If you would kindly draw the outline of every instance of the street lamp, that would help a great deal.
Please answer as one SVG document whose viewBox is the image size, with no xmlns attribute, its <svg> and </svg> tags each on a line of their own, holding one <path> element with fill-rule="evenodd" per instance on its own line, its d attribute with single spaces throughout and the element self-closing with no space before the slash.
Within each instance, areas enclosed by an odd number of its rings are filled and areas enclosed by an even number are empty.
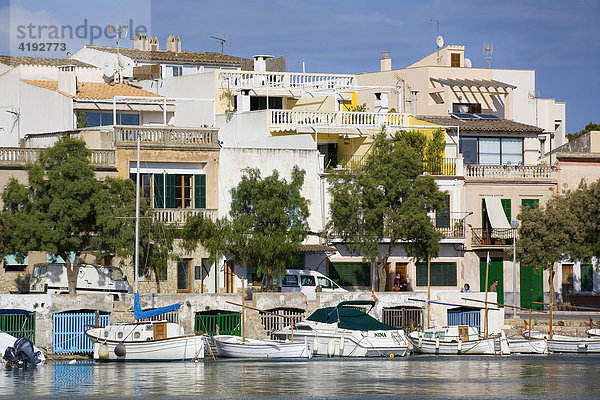
<svg viewBox="0 0 600 400">
<path fill-rule="evenodd" d="M 513 307 L 514 305 L 513 312 L 513 317 L 516 317 L 517 313 L 517 303 L 516 290 L 517 282 L 516 275 L 517 277 L 516 270 L 516 231 L 519 227 L 519 221 L 513 220 L 510 224 L 513 231 Z"/>
</svg>

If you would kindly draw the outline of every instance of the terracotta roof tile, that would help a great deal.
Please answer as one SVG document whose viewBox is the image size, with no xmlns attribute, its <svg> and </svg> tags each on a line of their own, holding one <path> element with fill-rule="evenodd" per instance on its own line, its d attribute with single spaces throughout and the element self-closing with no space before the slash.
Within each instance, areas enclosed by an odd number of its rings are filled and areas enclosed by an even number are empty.
<svg viewBox="0 0 600 400">
<path fill-rule="evenodd" d="M 416 116 L 415 118 L 422 121 L 444 126 L 459 126 L 461 132 L 483 132 L 506 133 L 542 133 L 544 129 L 525 124 L 510 120 L 504 119 L 485 120 L 481 119 L 467 119 L 469 120 L 458 119 L 448 116 Z"/>
<path fill-rule="evenodd" d="M 129 96 L 152 97 L 161 97 L 156 94 L 130 85 L 124 84 L 94 83 L 96 82 L 79 82 L 76 96 L 71 96 L 64 92 L 58 90 L 58 81 L 36 80 L 22 80 L 25 82 L 32 85 L 56 91 L 66 96 L 73 97 L 77 99 L 111 99 L 115 96 Z"/>
<path fill-rule="evenodd" d="M 29 57 L 7 56 L 0 56 L 0 64 L 7 65 L 11 67 L 15 67 L 21 65 L 33 65 L 52 66 L 56 66 L 73 65 L 77 67 L 92 68 L 96 68 L 95 66 L 73 59 L 48 58 L 36 57 Z"/>
</svg>

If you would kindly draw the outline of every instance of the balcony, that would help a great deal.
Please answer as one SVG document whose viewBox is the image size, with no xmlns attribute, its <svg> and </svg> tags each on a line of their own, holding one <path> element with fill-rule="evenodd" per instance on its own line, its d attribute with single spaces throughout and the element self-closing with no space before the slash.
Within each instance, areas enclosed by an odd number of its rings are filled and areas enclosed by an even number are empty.
<svg viewBox="0 0 600 400">
<path fill-rule="evenodd" d="M 24 148 L 6 147 L 4 148 L 0 148 L 0 166 L 5 167 L 17 167 L 22 168 L 28 163 L 36 162 L 39 158 L 42 148 Z M 93 166 L 99 169 L 107 168 L 112 169 L 116 167 L 114 150 L 91 150 L 91 155 L 90 160 Z"/>
<path fill-rule="evenodd" d="M 544 180 L 552 181 L 556 179 L 556 170 L 554 166 L 537 165 L 533 166 L 515 165 L 477 165 L 471 164 L 464 166 L 465 176 L 466 179 L 502 179 L 537 180 L 535 181 Z"/>
<path fill-rule="evenodd" d="M 122 126 L 116 125 L 114 128 L 114 141 L 118 147 L 125 147 L 136 146 L 136 141 L 137 135 L 140 135 L 141 143 L 144 147 L 155 146 L 162 148 L 169 147 L 190 147 L 194 148 L 201 147 L 218 147 L 218 129 L 212 128 L 183 128 L 167 126 Z M 86 130 L 92 130 L 95 128 L 86 128 Z"/>
<path fill-rule="evenodd" d="M 471 246 L 480 246 L 484 247 L 491 246 L 512 246 L 513 242 L 513 229 L 495 229 L 471 228 L 472 233 L 471 240 Z"/>
<path fill-rule="evenodd" d="M 427 159 L 423 161 L 423 170 L 431 175 L 452 176 L 457 175 L 457 158 L 441 158 L 434 160 L 427 160 Z"/>
<path fill-rule="evenodd" d="M 153 216 L 155 221 L 161 221 L 170 224 L 180 226 L 184 225 L 191 217 L 196 215 L 203 214 L 205 218 L 209 218 L 214 221 L 216 220 L 217 216 L 217 209 L 153 209 Z"/>
<path fill-rule="evenodd" d="M 355 76 L 342 74 L 314 74 L 300 73 L 278 72 L 232 71 L 220 71 L 218 74 L 218 87 L 222 89 L 231 90 L 254 89 L 290 89 L 313 90 L 339 90 L 346 91 L 355 89 Z"/>
<path fill-rule="evenodd" d="M 464 221 L 464 218 L 450 218 L 449 223 L 444 224 L 434 221 L 437 230 L 442 233 L 443 238 L 448 239 L 455 239 L 460 238 L 464 239 L 466 237 L 466 233 Z M 439 226 L 443 224 L 445 226 Z"/>
<path fill-rule="evenodd" d="M 349 129 L 379 130 L 383 127 L 391 128 L 408 126 L 409 119 L 407 114 L 391 113 L 380 114 L 376 113 L 339 111 L 332 112 L 297 110 L 268 110 L 269 114 L 268 124 L 271 130 L 294 130 L 306 132 L 318 132 L 326 133 L 326 129 L 339 132 L 340 130 Z"/>
</svg>

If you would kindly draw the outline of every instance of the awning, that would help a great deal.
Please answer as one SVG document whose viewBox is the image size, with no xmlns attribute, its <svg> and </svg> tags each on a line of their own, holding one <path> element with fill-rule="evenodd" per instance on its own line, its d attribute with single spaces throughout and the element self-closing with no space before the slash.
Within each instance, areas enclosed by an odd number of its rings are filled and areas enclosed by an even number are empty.
<svg viewBox="0 0 600 400">
<path fill-rule="evenodd" d="M 470 87 L 490 89 L 489 88 L 508 90 L 506 89 L 514 89 L 517 87 L 514 85 L 494 80 L 468 79 L 449 79 L 431 78 L 430 77 L 431 81 L 439 83 L 446 86 L 462 88 L 463 87 L 472 88 Z"/>
<path fill-rule="evenodd" d="M 512 228 L 504 212 L 500 197 L 484 197 L 486 207 L 486 211 L 492 228 L 492 232 L 491 236 L 494 238 L 505 239 L 512 237 Z"/>
<path fill-rule="evenodd" d="M 20 265 L 28 265 L 28 258 L 29 257 L 25 256 L 23 262 L 19 262 L 16 255 L 14 254 L 10 254 L 12 255 L 7 255 L 4 260 L 4 264 L 7 266 Z"/>
</svg>

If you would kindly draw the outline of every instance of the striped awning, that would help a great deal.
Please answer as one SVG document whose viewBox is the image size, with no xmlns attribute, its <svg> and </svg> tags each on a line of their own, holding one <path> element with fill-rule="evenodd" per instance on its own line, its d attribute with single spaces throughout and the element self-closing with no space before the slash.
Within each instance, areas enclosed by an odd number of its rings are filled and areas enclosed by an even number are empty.
<svg viewBox="0 0 600 400">
<path fill-rule="evenodd" d="M 511 238 L 512 236 L 511 225 L 507 218 L 502 205 L 500 197 L 490 196 L 485 198 L 486 212 L 492 228 L 492 232 L 491 236 L 495 238 L 504 239 Z"/>
</svg>

